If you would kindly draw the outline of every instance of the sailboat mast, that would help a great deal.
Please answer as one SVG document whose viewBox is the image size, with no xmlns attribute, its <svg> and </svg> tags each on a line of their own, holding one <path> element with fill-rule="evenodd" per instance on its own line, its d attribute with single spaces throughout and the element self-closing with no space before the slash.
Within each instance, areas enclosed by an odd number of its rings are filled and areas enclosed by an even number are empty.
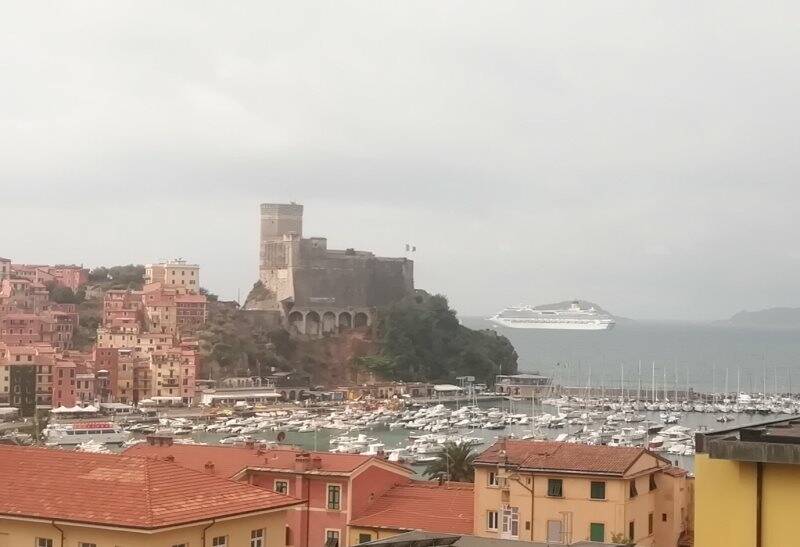
<svg viewBox="0 0 800 547">
<path fill-rule="evenodd" d="M 638 375 L 637 396 L 637 404 L 641 399 L 641 381 L 642 365 L 641 360 L 639 360 L 638 365 Z"/>
<path fill-rule="evenodd" d="M 652 378 L 651 383 L 652 381 L 651 392 L 651 401 L 654 405 L 655 404 L 656 398 L 656 390 L 655 369 L 655 363 L 656 362 L 652 361 Z"/>
</svg>

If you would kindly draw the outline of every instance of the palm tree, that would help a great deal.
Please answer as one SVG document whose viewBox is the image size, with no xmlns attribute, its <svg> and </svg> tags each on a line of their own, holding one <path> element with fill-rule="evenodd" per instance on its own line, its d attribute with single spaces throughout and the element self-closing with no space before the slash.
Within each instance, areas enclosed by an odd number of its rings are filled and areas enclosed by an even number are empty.
<svg viewBox="0 0 800 547">
<path fill-rule="evenodd" d="M 476 445 L 470 442 L 456 443 L 452 441 L 445 442 L 442 449 L 438 454 L 437 459 L 429 463 L 424 471 L 424 475 L 430 477 L 438 477 L 448 481 L 463 482 L 473 482 L 474 478 L 474 469 L 473 462 L 477 455 L 473 449 Z"/>
</svg>

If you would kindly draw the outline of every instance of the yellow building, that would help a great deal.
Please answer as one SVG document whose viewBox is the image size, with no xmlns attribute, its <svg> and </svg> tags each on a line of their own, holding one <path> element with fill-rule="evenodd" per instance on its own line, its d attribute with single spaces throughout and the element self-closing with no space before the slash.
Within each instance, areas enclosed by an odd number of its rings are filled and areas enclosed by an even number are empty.
<svg viewBox="0 0 800 547">
<path fill-rule="evenodd" d="M 179 259 L 153 264 L 146 265 L 145 272 L 146 283 L 151 284 L 156 283 L 160 283 L 163 289 L 175 289 L 180 293 L 199 293 L 200 283 L 199 266 L 195 264 L 188 264 L 185 260 Z"/>
<path fill-rule="evenodd" d="M 800 497 L 800 421 L 782 419 L 697 435 L 695 465 L 696 482 L 695 529 L 695 545 L 705 547 L 779 547 L 800 545 L 800 536 L 793 520 Z"/>
<path fill-rule="evenodd" d="M 642 448 L 597 446 L 554 442 L 500 440 L 475 459 L 475 487 L 474 536 L 566 544 L 587 541 L 607 542 L 629 540 L 643 547 L 675 547 L 683 533 L 690 529 L 692 484 L 685 471 L 671 466 L 667 460 Z"/>
<path fill-rule="evenodd" d="M 267 547 L 285 546 L 286 512 L 302 502 L 297 499 L 206 472 L 191 470 L 163 460 L 104 454 L 95 454 L 6 446 L 0 446 L 0 479 L 3 485 L 3 494 L 0 498 L 0 547 L 148 547 L 152 546 L 183 547 L 232 547 L 236 546 Z"/>
</svg>

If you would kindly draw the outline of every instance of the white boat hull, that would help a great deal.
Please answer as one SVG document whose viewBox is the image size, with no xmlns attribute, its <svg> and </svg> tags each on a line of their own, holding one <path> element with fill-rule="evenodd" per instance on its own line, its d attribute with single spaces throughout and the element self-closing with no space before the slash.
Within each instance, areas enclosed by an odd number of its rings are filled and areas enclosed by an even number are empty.
<svg viewBox="0 0 800 547">
<path fill-rule="evenodd" d="M 571 322 L 556 322 L 534 321 L 523 319 L 510 319 L 494 317 L 489 319 L 496 324 L 509 328 L 520 329 L 559 330 L 588 330 L 593 331 L 604 330 L 608 330 L 614 327 L 615 322 L 589 322 L 585 323 Z"/>
</svg>

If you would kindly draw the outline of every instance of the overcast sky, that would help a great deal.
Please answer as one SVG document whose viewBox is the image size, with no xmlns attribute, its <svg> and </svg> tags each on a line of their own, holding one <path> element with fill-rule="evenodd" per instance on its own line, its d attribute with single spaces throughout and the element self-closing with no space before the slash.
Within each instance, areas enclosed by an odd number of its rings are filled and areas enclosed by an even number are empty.
<svg viewBox="0 0 800 547">
<path fill-rule="evenodd" d="M 5 6 L 0 26 L 0 254 L 21 262 L 115 264 L 181 256 L 201 264 L 204 285 L 227 298 L 243 295 L 257 278 L 259 202 L 293 200 L 306 205 L 306 235 L 327 235 L 330 247 L 358 247 L 386 255 L 402 255 L 404 242 L 416 244 L 416 286 L 448 295 L 461 314 L 486 314 L 515 303 L 539 304 L 576 297 L 593 300 L 615 313 L 636 318 L 717 319 L 743 309 L 800 304 L 799 185 L 800 10 L 798 2 L 510 2 L 341 2 L 19 2 Z"/>
</svg>

